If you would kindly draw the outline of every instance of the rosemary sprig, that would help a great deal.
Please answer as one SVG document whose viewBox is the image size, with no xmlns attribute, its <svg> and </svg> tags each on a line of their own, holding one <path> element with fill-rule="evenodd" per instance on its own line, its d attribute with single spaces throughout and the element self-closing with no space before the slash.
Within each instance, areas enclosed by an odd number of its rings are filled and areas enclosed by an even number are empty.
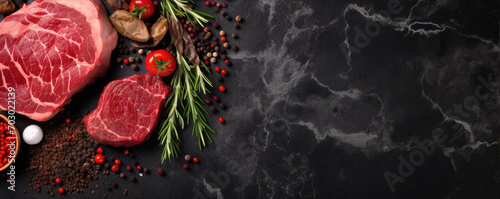
<svg viewBox="0 0 500 199">
<path fill-rule="evenodd" d="M 179 139 L 177 126 L 180 125 L 182 129 L 192 121 L 193 126 L 192 133 L 197 137 L 200 150 L 209 142 L 212 142 L 209 132 L 216 133 L 208 124 L 205 115 L 209 113 L 202 107 L 203 101 L 198 93 L 209 93 L 208 87 L 212 87 L 212 84 L 201 69 L 209 70 L 202 62 L 200 66 L 194 66 L 189 64 L 184 56 L 177 52 L 176 54 L 177 68 L 171 83 L 174 89 L 169 96 L 165 106 L 168 107 L 164 114 L 164 121 L 162 122 L 159 136 L 160 144 L 165 145 L 162 155 L 162 163 L 166 158 L 170 161 L 172 157 L 177 157 L 177 153 L 179 149 L 177 142 Z M 198 24 L 203 27 L 204 23 L 208 22 L 207 17 L 214 18 L 212 16 L 202 12 L 194 10 L 188 7 L 188 3 L 195 3 L 191 0 L 165 0 L 160 2 L 162 8 L 161 13 L 170 20 L 170 16 L 176 21 L 178 21 L 178 16 L 182 16 L 188 20 L 193 24 Z M 183 114 L 179 112 L 180 108 L 183 108 Z"/>
<path fill-rule="evenodd" d="M 169 13 L 177 22 L 177 16 L 182 16 L 188 19 L 191 23 L 195 22 L 201 26 L 204 27 L 204 23 L 208 23 L 208 19 L 205 18 L 214 18 L 214 17 L 206 13 L 205 13 L 189 8 L 187 4 L 190 2 L 193 4 L 195 3 L 191 0 L 165 0 L 160 2 L 160 4 L 162 8 L 162 15 L 168 18 L 169 20 Z"/>
</svg>

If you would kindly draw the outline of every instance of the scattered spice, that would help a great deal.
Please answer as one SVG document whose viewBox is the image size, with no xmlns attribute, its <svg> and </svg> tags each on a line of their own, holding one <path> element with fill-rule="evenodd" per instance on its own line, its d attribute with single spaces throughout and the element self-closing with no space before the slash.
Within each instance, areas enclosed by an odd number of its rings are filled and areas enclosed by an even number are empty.
<svg viewBox="0 0 500 199">
<path fill-rule="evenodd" d="M 217 120 L 221 123 L 224 123 L 224 118 L 221 117 Z"/>
<path fill-rule="evenodd" d="M 164 170 L 162 168 L 158 168 L 157 171 L 157 172 L 159 175 L 163 175 L 164 174 Z"/>
<path fill-rule="evenodd" d="M 219 97 L 218 96 L 214 96 L 213 99 L 214 101 L 218 102 L 219 101 Z"/>
<path fill-rule="evenodd" d="M 131 67 L 133 70 L 138 70 L 139 69 L 137 65 L 138 64 L 132 64 Z"/>
<path fill-rule="evenodd" d="M 239 15 L 238 14 L 235 18 L 235 19 L 237 22 L 241 22 L 242 21 L 242 17 Z"/>
<path fill-rule="evenodd" d="M 206 98 L 205 101 L 206 104 L 210 104 L 211 102 L 209 98 Z M 188 156 L 187 154 L 186 156 Z"/>
<path fill-rule="evenodd" d="M 189 154 L 186 154 L 184 158 L 186 162 L 187 161 L 190 161 L 191 157 Z"/>
<path fill-rule="evenodd" d="M 233 27 L 236 29 L 239 29 L 240 27 L 238 23 L 234 23 Z"/>
<path fill-rule="evenodd" d="M 228 72 L 224 69 L 222 69 L 221 72 L 222 75 L 226 75 L 227 73 Z"/>
<path fill-rule="evenodd" d="M 144 54 L 144 49 L 139 49 L 138 52 L 141 56 L 142 55 Z"/>
<path fill-rule="evenodd" d="M 122 61 L 122 59 L 121 58 L 117 58 L 116 62 L 117 60 L 117 63 L 121 63 Z"/>
<path fill-rule="evenodd" d="M 63 112 L 49 121 L 42 124 L 42 128 L 46 134 L 43 140 L 38 145 L 30 146 L 27 154 L 27 169 L 31 174 L 29 178 L 29 183 L 36 186 L 30 188 L 39 192 L 42 186 L 48 190 L 52 190 L 57 186 L 58 182 L 64 184 L 64 188 L 60 187 L 63 193 L 67 192 L 74 194 L 82 192 L 88 185 L 92 181 L 96 179 L 92 167 L 98 144 L 87 132 L 81 118 L 71 117 L 67 112 Z M 74 121 L 68 124 L 64 123 L 66 118 L 70 118 Z M 71 136 L 71 140 L 60 143 L 61 139 L 64 139 Z"/>
<path fill-rule="evenodd" d="M 212 113 L 216 113 L 217 111 L 218 110 L 214 107 L 216 106 L 210 106 L 210 110 Z"/>
<path fill-rule="evenodd" d="M 225 109 L 226 107 L 224 103 L 220 103 L 219 106 L 221 109 Z"/>
<path fill-rule="evenodd" d="M 183 167 L 184 169 L 188 170 L 189 168 L 188 164 L 184 164 Z"/>
<path fill-rule="evenodd" d="M 193 160 L 194 163 L 198 163 L 199 161 L 200 160 L 196 157 L 194 157 Z M 220 119 L 219 118 L 219 120 L 220 120 Z"/>
</svg>

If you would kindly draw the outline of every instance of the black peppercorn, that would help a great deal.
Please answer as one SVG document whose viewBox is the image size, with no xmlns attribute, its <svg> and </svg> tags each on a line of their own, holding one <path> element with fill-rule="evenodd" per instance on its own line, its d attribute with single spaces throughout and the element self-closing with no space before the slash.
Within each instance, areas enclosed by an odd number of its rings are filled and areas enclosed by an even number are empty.
<svg viewBox="0 0 500 199">
<path fill-rule="evenodd" d="M 131 176 L 130 179 L 131 182 L 135 182 L 136 180 L 137 179 L 133 176 Z"/>
<path fill-rule="evenodd" d="M 223 82 L 223 79 L 221 75 L 220 74 L 217 78 L 217 81 L 222 82 Z"/>
<path fill-rule="evenodd" d="M 238 23 L 236 23 L 232 26 L 236 29 L 240 29 L 238 28 L 240 27 Z"/>
<path fill-rule="evenodd" d="M 210 109 L 210 110 L 212 113 L 216 113 L 217 112 L 217 108 L 216 110 L 215 106 L 211 106 Z"/>
<path fill-rule="evenodd" d="M 230 15 L 227 15 L 225 18 L 229 21 L 232 19 Z"/>
<path fill-rule="evenodd" d="M 221 109 L 225 109 L 226 108 L 225 104 L 221 102 L 219 105 L 219 106 Z"/>
<path fill-rule="evenodd" d="M 226 17 L 227 16 L 227 12 L 223 10 L 219 13 L 223 16 Z"/>
<path fill-rule="evenodd" d="M 220 12 L 220 8 L 217 7 L 214 9 L 216 13 L 219 13 Z"/>
<path fill-rule="evenodd" d="M 234 51 L 238 51 L 240 49 L 235 45 L 233 45 L 232 48 Z"/>
<path fill-rule="evenodd" d="M 130 52 L 127 48 L 126 50 L 124 50 L 125 55 L 126 54 L 130 54 Z"/>
</svg>

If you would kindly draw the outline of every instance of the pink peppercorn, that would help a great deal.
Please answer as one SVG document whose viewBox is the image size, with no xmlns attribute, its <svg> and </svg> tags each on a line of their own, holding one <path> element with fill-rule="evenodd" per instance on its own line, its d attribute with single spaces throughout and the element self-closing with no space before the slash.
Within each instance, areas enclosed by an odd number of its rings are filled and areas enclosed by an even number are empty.
<svg viewBox="0 0 500 199">
<path fill-rule="evenodd" d="M 129 165 L 125 168 L 129 171 L 133 170 L 131 169 L 133 168 Z"/>
<path fill-rule="evenodd" d="M 215 1 L 211 1 L 210 3 L 212 6 L 216 5 L 216 2 Z"/>
<path fill-rule="evenodd" d="M 157 171 L 157 172 L 159 175 L 163 175 L 164 174 L 164 170 L 162 168 L 158 168 Z"/>
<path fill-rule="evenodd" d="M 213 99 L 214 101 L 218 102 L 219 101 L 219 97 L 218 96 L 214 96 Z"/>
<path fill-rule="evenodd" d="M 224 3 L 222 3 L 222 7 L 227 7 L 227 5 L 224 1 Z"/>
<path fill-rule="evenodd" d="M 228 66 L 231 64 L 229 60 L 227 58 L 225 61 L 224 59 L 224 63 L 227 67 Z"/>
<path fill-rule="evenodd" d="M 205 27 L 204 30 L 204 32 L 209 32 L 210 31 L 209 27 Z"/>
<path fill-rule="evenodd" d="M 209 98 L 207 98 L 206 100 L 205 98 L 205 103 L 208 104 L 212 103 L 211 102 Z"/>
<path fill-rule="evenodd" d="M 217 3 L 216 6 L 217 7 L 221 8 L 219 7 L 221 7 L 221 3 Z"/>
<path fill-rule="evenodd" d="M 206 1 L 205 4 L 206 6 L 210 6 L 210 2 L 208 1 Z"/>
<path fill-rule="evenodd" d="M 184 169 L 188 169 L 189 168 L 188 164 L 184 164 L 183 167 Z"/>
</svg>

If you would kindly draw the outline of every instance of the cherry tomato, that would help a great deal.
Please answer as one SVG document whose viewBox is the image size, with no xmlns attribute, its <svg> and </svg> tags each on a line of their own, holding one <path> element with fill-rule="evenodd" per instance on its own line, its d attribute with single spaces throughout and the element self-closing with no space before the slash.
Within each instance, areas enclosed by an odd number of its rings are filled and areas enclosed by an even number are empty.
<svg viewBox="0 0 500 199">
<path fill-rule="evenodd" d="M 105 159 L 103 155 L 101 154 L 96 154 L 94 159 L 96 164 L 101 164 L 103 163 Z"/>
<path fill-rule="evenodd" d="M 140 19 L 147 19 L 151 17 L 154 14 L 155 10 L 154 4 L 153 4 L 151 0 L 132 0 L 129 6 L 129 11 L 132 15 L 133 16 L 137 17 Z"/>
<path fill-rule="evenodd" d="M 173 56 L 168 52 L 165 50 L 161 49 L 152 52 L 146 57 L 145 62 L 146 69 L 150 72 L 160 77 L 165 77 L 171 74 L 175 71 L 176 67 L 176 62 Z"/>
</svg>

